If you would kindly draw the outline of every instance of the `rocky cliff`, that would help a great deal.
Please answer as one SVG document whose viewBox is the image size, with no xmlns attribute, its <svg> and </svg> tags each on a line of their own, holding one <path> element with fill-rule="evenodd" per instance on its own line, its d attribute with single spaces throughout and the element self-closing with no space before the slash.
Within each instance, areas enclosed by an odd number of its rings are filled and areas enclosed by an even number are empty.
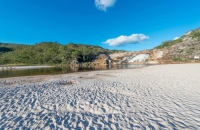
<svg viewBox="0 0 200 130">
<path fill-rule="evenodd" d="M 162 56 L 161 60 L 165 61 L 180 62 L 193 62 L 195 56 L 198 57 L 200 56 L 200 28 L 193 30 L 187 33 L 178 39 L 171 41 L 163 42 L 163 44 L 162 44 L 154 49 L 154 50 L 158 50 L 163 52 L 163 56 Z"/>
<path fill-rule="evenodd" d="M 164 42 L 160 45 L 151 50 L 145 50 L 137 52 L 128 52 L 114 53 L 109 55 L 105 55 L 99 56 L 95 61 L 99 64 L 109 64 L 107 63 L 114 64 L 139 64 L 143 63 L 150 64 L 159 64 L 178 63 L 179 63 L 199 62 L 200 50 L 200 28 L 198 28 L 198 29 L 190 31 L 185 34 L 181 37 L 175 40 L 170 41 L 166 41 Z M 196 60 L 193 59 L 196 57 Z"/>
</svg>

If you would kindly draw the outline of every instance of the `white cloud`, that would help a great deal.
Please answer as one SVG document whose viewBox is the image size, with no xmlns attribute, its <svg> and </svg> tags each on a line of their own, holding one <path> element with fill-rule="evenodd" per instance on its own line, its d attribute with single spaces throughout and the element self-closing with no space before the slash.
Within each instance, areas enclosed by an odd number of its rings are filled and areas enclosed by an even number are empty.
<svg viewBox="0 0 200 130">
<path fill-rule="evenodd" d="M 102 43 L 105 43 L 109 45 L 110 46 L 122 46 L 128 44 L 133 44 L 141 42 L 147 39 L 149 39 L 149 37 L 144 35 L 145 34 L 133 34 L 129 36 L 126 36 L 122 35 L 116 38 L 112 38 L 107 40 L 104 42 Z"/>
<path fill-rule="evenodd" d="M 111 7 L 115 4 L 116 0 L 95 0 L 95 5 L 97 8 L 97 9 L 101 10 L 106 11 L 108 7 Z"/>
<path fill-rule="evenodd" d="M 175 37 L 174 40 L 176 40 L 180 38 L 181 37 Z"/>
</svg>

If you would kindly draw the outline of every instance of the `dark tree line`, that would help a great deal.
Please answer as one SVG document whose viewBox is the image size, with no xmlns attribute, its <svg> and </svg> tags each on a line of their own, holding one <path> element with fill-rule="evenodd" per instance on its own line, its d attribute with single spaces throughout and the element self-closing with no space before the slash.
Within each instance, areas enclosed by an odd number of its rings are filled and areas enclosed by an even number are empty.
<svg viewBox="0 0 200 130">
<path fill-rule="evenodd" d="M 33 45 L 27 45 L 7 44 L 1 43 L 0 46 L 0 65 L 9 64 L 24 64 L 28 65 L 39 64 L 50 64 L 48 65 L 55 64 L 69 64 L 73 61 L 84 62 L 90 62 L 94 60 L 99 54 L 106 54 L 115 52 L 119 52 L 116 50 L 110 50 L 102 48 L 102 47 L 90 45 L 78 44 L 70 43 L 66 45 L 59 44 L 58 42 L 41 42 L 41 43 Z"/>
</svg>

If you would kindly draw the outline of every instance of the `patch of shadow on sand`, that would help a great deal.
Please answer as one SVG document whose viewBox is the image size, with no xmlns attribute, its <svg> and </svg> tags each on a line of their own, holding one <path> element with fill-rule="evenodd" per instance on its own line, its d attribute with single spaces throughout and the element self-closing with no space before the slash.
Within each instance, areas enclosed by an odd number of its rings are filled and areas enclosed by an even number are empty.
<svg viewBox="0 0 200 130">
<path fill-rule="evenodd" d="M 98 77 L 96 76 L 81 76 L 78 78 L 83 79 L 98 79 Z"/>
<path fill-rule="evenodd" d="M 76 84 L 76 81 L 72 80 L 70 81 L 62 81 L 57 84 L 61 85 L 71 85 Z"/>
<path fill-rule="evenodd" d="M 112 74 L 104 73 L 102 74 L 97 74 L 95 75 L 102 76 L 107 76 L 116 77 L 118 77 Z"/>
</svg>

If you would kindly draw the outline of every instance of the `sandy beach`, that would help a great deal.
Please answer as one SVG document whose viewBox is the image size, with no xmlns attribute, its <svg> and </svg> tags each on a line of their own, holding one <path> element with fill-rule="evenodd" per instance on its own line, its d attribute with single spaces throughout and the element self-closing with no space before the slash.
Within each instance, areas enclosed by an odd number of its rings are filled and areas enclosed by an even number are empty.
<svg viewBox="0 0 200 130">
<path fill-rule="evenodd" d="M 7 66 L 9 67 L 4 66 L 0 66 L 0 70 L 12 70 L 10 69 L 15 70 L 19 70 L 32 69 L 46 68 L 50 68 L 54 66 Z"/>
<path fill-rule="evenodd" d="M 200 64 L 175 64 L 173 65 L 158 65 L 135 69 L 113 70 L 100 71 L 76 73 L 60 75 L 37 76 L 6 78 L 0 79 L 0 129 L 54 129 L 84 129 L 88 130 L 97 129 L 111 129 L 116 130 L 120 129 L 149 130 L 180 130 L 184 129 L 189 130 L 200 130 Z"/>
</svg>

